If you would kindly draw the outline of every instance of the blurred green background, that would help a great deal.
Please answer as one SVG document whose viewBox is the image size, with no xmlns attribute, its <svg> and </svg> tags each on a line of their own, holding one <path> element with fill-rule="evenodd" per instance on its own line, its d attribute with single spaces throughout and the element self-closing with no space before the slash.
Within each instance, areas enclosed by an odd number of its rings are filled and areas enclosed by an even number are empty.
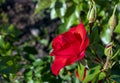
<svg viewBox="0 0 120 83">
<path fill-rule="evenodd" d="M 89 33 L 89 27 L 87 18 L 87 14 L 89 10 L 90 4 L 90 0 L 0 0 L 0 83 L 79 83 L 79 80 L 75 77 L 75 72 L 77 68 L 76 64 L 74 64 L 65 68 L 60 72 L 59 76 L 55 77 L 52 73 L 50 67 L 54 57 L 50 57 L 49 54 L 51 50 L 51 42 L 53 38 L 59 34 L 64 32 L 68 30 L 71 26 L 76 26 L 79 22 L 79 18 L 81 18 L 83 23 L 84 23 L 90 39 L 90 46 L 87 50 L 86 55 L 86 59 L 89 63 L 89 67 L 92 68 L 98 65 L 103 66 L 103 64 L 94 63 L 93 58 L 94 60 L 96 56 L 102 59 L 103 63 L 105 62 L 105 58 L 104 51 L 105 43 L 110 41 L 110 36 L 109 32 L 107 32 L 108 27 L 109 29 L 108 22 L 109 19 L 112 14 L 115 4 L 118 4 L 117 13 L 116 12 L 117 20 L 120 19 L 120 1 L 118 0 L 94 0 L 96 4 L 97 10 L 97 17 L 93 27 L 93 31 L 91 35 Z M 117 83 L 120 83 L 120 49 L 120 21 L 118 20 L 119 21 L 117 26 L 114 32 L 114 38 L 115 44 L 114 53 L 119 56 L 117 56 L 112 60 L 112 64 L 114 61 L 114 66 L 108 71 L 111 71 L 110 75 L 115 75 L 110 77 L 111 81 L 117 80 Z M 103 82 L 101 83 L 109 83 L 105 80 L 105 76 L 103 76 Z M 89 80 L 93 79 L 94 78 L 90 78 Z M 96 74 L 92 76 L 95 77 Z"/>
</svg>

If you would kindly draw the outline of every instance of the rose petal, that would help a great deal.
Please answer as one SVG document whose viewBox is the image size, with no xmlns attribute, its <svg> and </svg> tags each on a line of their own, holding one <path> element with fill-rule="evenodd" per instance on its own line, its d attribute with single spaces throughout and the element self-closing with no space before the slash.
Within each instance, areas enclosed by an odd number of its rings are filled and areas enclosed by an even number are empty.
<svg viewBox="0 0 120 83">
<path fill-rule="evenodd" d="M 80 36 L 83 42 L 85 40 L 86 36 L 86 31 L 84 26 L 82 22 L 79 24 L 78 25 L 76 28 L 75 34 L 76 33 L 78 33 Z M 80 41 L 81 41 L 81 40 L 80 39 Z"/>
<path fill-rule="evenodd" d="M 77 57 L 77 60 L 76 61 L 83 59 L 85 55 L 85 51 L 83 51 L 79 53 Z"/>
<path fill-rule="evenodd" d="M 73 28 L 69 28 L 71 29 L 67 32 L 71 32 L 73 35 L 76 30 L 76 27 L 71 27 Z"/>
<path fill-rule="evenodd" d="M 76 54 L 74 53 L 79 51 L 78 47 L 79 49 L 80 47 L 79 48 L 80 44 L 76 39 L 74 35 L 70 32 L 67 32 L 65 33 L 61 35 L 60 35 L 53 40 L 53 42 L 52 46 L 53 50 L 50 55 L 56 56 L 54 55 L 58 56 L 59 54 L 60 56 L 63 55 L 69 55 L 70 53 L 74 54 L 72 53 Z"/>
<path fill-rule="evenodd" d="M 84 27 L 83 23 L 80 23 L 76 28 L 76 30 L 74 34 L 77 40 L 81 43 L 80 47 L 80 51 L 84 49 L 89 45 L 87 44 L 86 46 L 86 42 L 89 43 L 89 41 L 87 37 L 86 36 L 86 31 Z"/>
<path fill-rule="evenodd" d="M 59 72 L 62 68 L 66 66 L 67 58 L 65 57 L 56 56 L 54 61 L 51 67 L 52 69 L 52 73 L 57 76 Z"/>
<path fill-rule="evenodd" d="M 80 50 L 82 51 L 86 49 L 89 44 L 89 40 L 88 37 L 86 37 L 84 42 L 82 44 L 81 42 Z"/>
<path fill-rule="evenodd" d="M 78 52 L 79 54 L 80 43 L 79 42 L 75 42 L 71 44 L 70 44 L 67 46 L 58 51 L 54 51 L 54 54 L 57 56 L 62 56 L 60 57 L 65 56 L 69 56 L 74 55 L 74 57 L 77 56 Z"/>
<path fill-rule="evenodd" d="M 67 32 L 59 35 L 53 39 L 52 46 L 53 49 L 57 49 L 58 50 L 62 48 L 63 47 L 65 47 L 63 46 L 67 44 L 75 41 L 75 37 L 74 36 L 71 32 L 72 31 L 74 30 L 72 30 L 69 32 Z"/>
</svg>

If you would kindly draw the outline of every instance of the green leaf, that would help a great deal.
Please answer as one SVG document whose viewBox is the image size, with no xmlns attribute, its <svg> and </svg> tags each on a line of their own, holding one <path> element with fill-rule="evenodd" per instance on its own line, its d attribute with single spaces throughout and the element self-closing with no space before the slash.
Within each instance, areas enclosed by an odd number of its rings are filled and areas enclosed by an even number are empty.
<svg viewBox="0 0 120 83">
<path fill-rule="evenodd" d="M 69 66 L 66 66 L 67 71 L 68 70 L 71 70 L 76 68 L 76 66 L 77 65 L 73 64 Z"/>
<path fill-rule="evenodd" d="M 85 71 L 84 73 L 85 66 L 83 66 L 80 62 L 78 65 L 78 73 L 80 77 L 79 80 L 80 78 L 81 82 L 84 75 Z"/>
<path fill-rule="evenodd" d="M 0 73 L 4 74 L 15 73 L 18 71 L 17 57 L 5 56 L 4 57 L 0 57 Z"/>
<path fill-rule="evenodd" d="M 61 13 L 62 12 L 61 9 L 63 5 L 62 2 L 57 1 L 55 5 L 55 10 L 58 17 L 61 17 L 62 16 Z"/>
<path fill-rule="evenodd" d="M 55 8 L 52 8 L 51 11 L 50 15 L 51 19 L 53 19 L 57 18 L 57 14 Z"/>
<path fill-rule="evenodd" d="M 16 28 L 13 24 L 9 24 L 11 25 L 4 25 L 1 27 L 0 25 L 0 28 L 2 28 L 2 31 L 1 32 L 5 35 L 7 35 L 13 37 L 18 37 L 22 32 Z M 3 27 L 4 27 L 4 28 L 3 29 Z"/>
<path fill-rule="evenodd" d="M 42 39 L 41 38 L 40 43 L 46 46 L 48 45 L 48 40 L 46 39 Z"/>
<path fill-rule="evenodd" d="M 103 28 L 105 29 L 101 32 L 100 36 L 103 43 L 107 45 L 108 44 L 110 43 L 111 39 L 110 29 L 108 28 Z"/>
<path fill-rule="evenodd" d="M 82 0 L 72 0 L 77 4 L 79 4 L 81 1 Z"/>
<path fill-rule="evenodd" d="M 28 77 L 32 77 L 32 76 L 33 73 L 31 69 L 27 69 L 24 71 L 24 75 Z"/>
<path fill-rule="evenodd" d="M 97 66 L 89 70 L 87 70 L 87 74 L 85 79 L 84 79 L 83 83 L 86 83 L 93 80 L 95 77 L 96 79 L 96 74 L 97 76 L 100 72 L 100 68 L 102 67 L 99 66 Z"/>
<path fill-rule="evenodd" d="M 113 75 L 109 78 L 115 81 L 116 83 L 120 83 L 120 75 Z"/>
<path fill-rule="evenodd" d="M 70 7 L 69 6 L 66 12 L 65 17 L 70 17 L 74 12 L 76 7 L 73 3 Z"/>
<path fill-rule="evenodd" d="M 25 59 L 31 62 L 34 62 L 36 60 L 35 55 L 31 54 L 26 54 L 24 57 Z"/>
<path fill-rule="evenodd" d="M 120 49 L 118 49 L 116 53 L 113 55 L 111 59 L 114 59 L 119 53 L 120 55 Z"/>
<path fill-rule="evenodd" d="M 39 75 L 44 68 L 44 66 L 39 66 L 35 68 L 34 71 L 37 75 L 38 72 Z"/>
<path fill-rule="evenodd" d="M 106 76 L 105 72 L 101 72 L 99 75 L 99 80 L 101 80 L 105 78 Z"/>
<path fill-rule="evenodd" d="M 0 47 L 3 47 L 5 43 L 3 38 L 0 34 Z"/>
<path fill-rule="evenodd" d="M 37 59 L 37 61 L 36 59 L 34 63 L 33 61 L 33 66 L 35 66 L 36 68 L 36 66 L 45 64 L 45 62 L 41 59 Z"/>
<path fill-rule="evenodd" d="M 65 26 L 66 30 L 67 30 L 73 25 L 75 25 L 79 23 L 79 19 L 77 18 L 75 14 L 73 14 L 69 17 L 65 17 L 65 24 L 64 22 Z"/>
<path fill-rule="evenodd" d="M 38 0 L 38 2 L 36 6 L 34 14 L 40 13 L 41 11 L 49 7 L 50 7 L 50 6 L 52 2 L 51 0 Z"/>
<path fill-rule="evenodd" d="M 119 33 L 120 35 L 120 20 L 114 31 L 115 33 Z"/>
<path fill-rule="evenodd" d="M 62 18 L 60 19 L 64 21 L 63 22 L 65 21 L 62 19 L 63 17 L 65 14 L 67 7 L 66 2 L 65 4 L 65 0 L 60 1 L 56 0 L 58 1 L 55 0 L 51 5 L 51 9 L 52 7 L 50 15 L 52 20 L 53 19 L 55 19 L 55 18 L 59 17 Z"/>
<path fill-rule="evenodd" d="M 92 78 L 94 79 L 90 81 L 93 83 L 98 83 L 99 79 L 98 81 L 99 77 L 99 75 L 98 73 L 95 77 L 96 78 Z"/>
</svg>

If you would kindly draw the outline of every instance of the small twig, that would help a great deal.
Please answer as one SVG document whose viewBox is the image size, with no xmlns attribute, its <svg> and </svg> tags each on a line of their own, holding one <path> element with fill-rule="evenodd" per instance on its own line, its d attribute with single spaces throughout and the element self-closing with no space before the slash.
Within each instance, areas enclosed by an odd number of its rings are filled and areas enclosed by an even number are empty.
<svg viewBox="0 0 120 83">
<path fill-rule="evenodd" d="M 107 68 L 110 62 L 110 57 L 108 57 L 107 56 L 106 61 L 103 67 L 102 71 L 105 71 Z"/>
</svg>

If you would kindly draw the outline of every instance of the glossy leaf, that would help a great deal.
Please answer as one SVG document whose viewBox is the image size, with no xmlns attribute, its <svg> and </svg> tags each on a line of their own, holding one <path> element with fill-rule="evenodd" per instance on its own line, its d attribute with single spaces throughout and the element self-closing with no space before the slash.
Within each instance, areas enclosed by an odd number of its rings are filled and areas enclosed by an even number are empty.
<svg viewBox="0 0 120 83">
<path fill-rule="evenodd" d="M 51 0 L 46 0 L 48 1 L 42 0 L 38 0 L 38 2 L 36 6 L 34 14 L 36 14 L 49 7 L 50 7 L 51 3 Z"/>
<path fill-rule="evenodd" d="M 105 45 L 109 44 L 111 40 L 111 34 L 109 33 L 111 33 L 109 28 L 104 28 L 104 30 L 102 31 L 100 36 L 102 41 Z"/>
</svg>

